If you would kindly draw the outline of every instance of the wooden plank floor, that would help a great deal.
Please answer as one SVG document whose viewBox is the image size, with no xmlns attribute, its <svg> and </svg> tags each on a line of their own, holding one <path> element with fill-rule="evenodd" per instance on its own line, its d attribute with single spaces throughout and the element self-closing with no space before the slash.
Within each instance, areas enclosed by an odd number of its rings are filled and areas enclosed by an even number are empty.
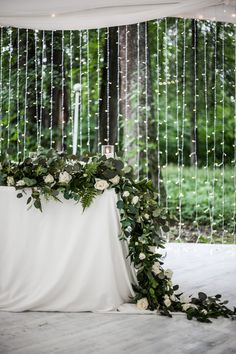
<svg viewBox="0 0 236 354">
<path fill-rule="evenodd" d="M 236 321 L 224 319 L 214 320 L 213 324 L 205 324 L 187 320 L 184 315 L 176 315 L 171 319 L 154 315 L 146 315 L 117 313 L 107 314 L 83 313 L 66 313 L 32 312 L 18 313 L 0 312 L 0 354 L 50 354 L 54 353 L 67 354 L 117 354 L 121 353 L 134 354 L 224 354 L 236 354 Z M 225 297 L 229 298 L 231 303 L 236 303 L 236 246 L 186 245 L 168 245 L 168 255 L 165 263 L 174 270 L 176 282 L 181 283 L 184 290 L 190 291 L 207 290 L 208 286 L 211 292 L 223 292 Z"/>
</svg>

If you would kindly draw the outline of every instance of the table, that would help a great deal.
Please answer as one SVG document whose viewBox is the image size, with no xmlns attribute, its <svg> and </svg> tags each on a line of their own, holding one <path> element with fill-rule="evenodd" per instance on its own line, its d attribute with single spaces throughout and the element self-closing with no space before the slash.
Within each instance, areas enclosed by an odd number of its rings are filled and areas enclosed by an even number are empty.
<svg viewBox="0 0 236 354">
<path fill-rule="evenodd" d="M 134 271 L 126 257 L 128 253 L 127 245 L 119 240 L 118 236 L 120 232 L 119 213 L 116 207 L 117 197 L 114 190 L 110 190 L 97 197 L 91 206 L 83 212 L 80 203 L 76 203 L 72 200 L 65 200 L 61 203 L 53 201 L 43 201 L 43 213 L 33 207 L 28 211 L 26 204 L 27 195 L 20 199 L 15 198 L 17 193 L 14 187 L 0 187 L 0 310 L 11 311 L 23 311 L 27 310 L 44 311 L 108 311 L 116 309 L 120 304 L 129 301 L 130 296 L 134 295 L 131 284 L 136 281 Z"/>
</svg>

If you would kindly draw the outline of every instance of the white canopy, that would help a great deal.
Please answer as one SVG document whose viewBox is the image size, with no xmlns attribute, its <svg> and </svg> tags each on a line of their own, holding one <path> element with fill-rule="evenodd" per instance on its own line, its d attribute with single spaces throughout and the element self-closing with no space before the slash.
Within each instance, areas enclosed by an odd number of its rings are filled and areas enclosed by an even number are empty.
<svg viewBox="0 0 236 354">
<path fill-rule="evenodd" d="M 46 30 L 67 30 L 88 29 L 131 24 L 164 17 L 180 17 L 206 19 L 236 23 L 236 0 L 135 0 L 0 0 L 0 25 L 7 26 L 7 25 L 16 27 Z"/>
</svg>

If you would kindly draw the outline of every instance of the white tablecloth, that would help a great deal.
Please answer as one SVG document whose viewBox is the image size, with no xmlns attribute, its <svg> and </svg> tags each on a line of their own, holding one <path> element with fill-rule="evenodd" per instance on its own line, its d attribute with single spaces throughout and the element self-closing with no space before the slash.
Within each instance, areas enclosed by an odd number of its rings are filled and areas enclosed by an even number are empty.
<svg viewBox="0 0 236 354">
<path fill-rule="evenodd" d="M 26 198 L 17 199 L 15 189 L 10 187 L 0 187 L 0 310 L 13 311 L 35 310 L 40 311 L 105 311 L 114 310 L 121 304 L 128 301 L 133 294 L 131 283 L 135 281 L 133 272 L 127 259 L 127 246 L 120 241 L 118 236 L 120 231 L 119 214 L 116 205 L 117 196 L 114 191 L 108 191 L 95 199 L 91 207 L 82 212 L 82 206 L 71 200 L 65 200 L 61 203 L 53 201 L 43 202 L 43 213 L 33 208 L 27 211 Z"/>
</svg>

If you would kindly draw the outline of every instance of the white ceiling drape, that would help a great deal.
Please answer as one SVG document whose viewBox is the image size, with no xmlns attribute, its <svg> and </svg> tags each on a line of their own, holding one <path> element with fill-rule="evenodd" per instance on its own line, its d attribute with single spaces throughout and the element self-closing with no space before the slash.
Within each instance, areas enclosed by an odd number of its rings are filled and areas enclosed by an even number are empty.
<svg viewBox="0 0 236 354">
<path fill-rule="evenodd" d="M 43 30 L 67 30 L 88 29 L 131 24 L 164 17 L 177 17 L 194 18 L 214 20 L 235 23 L 236 21 L 236 0 L 135 0 L 0 0 L 0 25 Z"/>
</svg>

